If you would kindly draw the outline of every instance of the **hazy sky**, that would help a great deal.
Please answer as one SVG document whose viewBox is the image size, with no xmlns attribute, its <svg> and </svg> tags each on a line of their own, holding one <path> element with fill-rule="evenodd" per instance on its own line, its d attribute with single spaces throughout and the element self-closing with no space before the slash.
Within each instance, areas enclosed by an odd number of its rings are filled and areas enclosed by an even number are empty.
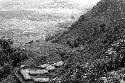
<svg viewBox="0 0 125 83">
<path fill-rule="evenodd" d="M 36 4 L 43 3 L 44 5 L 44 3 L 53 1 L 55 0 L 0 0 L 0 8 L 2 5 L 6 5 L 6 3 L 10 2 L 8 3 L 13 2 L 19 2 L 29 4 L 27 3 L 32 4 Z M 67 1 L 74 2 L 80 5 L 79 6 L 79 7 L 86 8 L 90 6 L 96 5 L 95 4 L 99 1 L 101 0 L 60 0 L 63 1 Z"/>
<path fill-rule="evenodd" d="M 80 6 L 84 6 L 84 7 L 88 5 L 94 5 L 101 0 L 69 0 L 72 1 L 77 2 Z"/>
</svg>

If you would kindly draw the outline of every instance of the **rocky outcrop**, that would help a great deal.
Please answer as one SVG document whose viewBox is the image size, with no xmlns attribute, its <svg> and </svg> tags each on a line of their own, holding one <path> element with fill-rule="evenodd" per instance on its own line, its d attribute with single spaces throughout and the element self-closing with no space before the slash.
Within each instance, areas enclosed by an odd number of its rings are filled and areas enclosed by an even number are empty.
<svg viewBox="0 0 125 83">
<path fill-rule="evenodd" d="M 44 82 L 48 82 L 54 79 L 52 78 L 50 78 L 50 73 L 55 70 L 58 70 L 56 68 L 60 67 L 65 63 L 63 61 L 59 61 L 59 62 L 51 64 L 44 64 L 37 67 L 29 67 L 23 66 L 18 70 L 17 71 L 15 75 L 16 75 L 16 76 L 20 81 L 21 82 L 23 83 L 24 81 L 27 82 L 30 80 L 32 83 L 32 81 L 37 82 L 42 82 L 40 83 Z M 21 74 L 23 77 L 23 78 L 20 76 Z M 48 77 L 47 75 L 48 73 Z M 17 73 L 18 72 L 20 73 Z"/>
</svg>

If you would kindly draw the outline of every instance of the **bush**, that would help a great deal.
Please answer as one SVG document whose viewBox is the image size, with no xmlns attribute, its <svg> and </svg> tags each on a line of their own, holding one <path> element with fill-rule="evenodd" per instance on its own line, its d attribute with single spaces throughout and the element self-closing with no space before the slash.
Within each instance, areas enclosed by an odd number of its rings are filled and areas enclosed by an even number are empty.
<svg viewBox="0 0 125 83">
<path fill-rule="evenodd" d="M 7 39 L 1 38 L 0 41 L 0 68 L 1 66 L 0 71 L 0 79 L 7 77 L 13 70 L 14 67 L 18 67 L 20 63 L 26 59 L 28 59 L 28 56 L 24 53 L 26 52 L 22 50 L 19 48 L 10 46 L 13 44 L 13 41 L 9 39 Z"/>
</svg>

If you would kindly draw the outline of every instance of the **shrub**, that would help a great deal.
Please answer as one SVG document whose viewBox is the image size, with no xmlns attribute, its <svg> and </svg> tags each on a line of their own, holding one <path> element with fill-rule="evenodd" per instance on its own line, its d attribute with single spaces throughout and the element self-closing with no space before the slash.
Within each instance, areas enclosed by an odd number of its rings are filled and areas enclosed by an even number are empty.
<svg viewBox="0 0 125 83">
<path fill-rule="evenodd" d="M 11 46 L 13 43 L 13 41 L 9 39 L 7 39 L 1 38 L 0 41 L 0 68 L 1 66 L 0 71 L 0 79 L 7 77 L 13 70 L 14 67 L 18 67 L 20 63 L 26 59 L 28 59 L 28 56 L 24 53 L 26 52 L 22 50 L 18 47 L 17 49 L 17 47 L 13 47 Z"/>
</svg>

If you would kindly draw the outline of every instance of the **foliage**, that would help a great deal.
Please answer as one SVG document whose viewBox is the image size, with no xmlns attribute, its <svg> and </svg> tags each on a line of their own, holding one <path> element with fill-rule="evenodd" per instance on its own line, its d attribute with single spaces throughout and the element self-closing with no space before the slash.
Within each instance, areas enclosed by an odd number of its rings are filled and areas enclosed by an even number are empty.
<svg viewBox="0 0 125 83">
<path fill-rule="evenodd" d="M 13 41 L 9 39 L 7 39 L 1 38 L 0 41 L 0 80 L 3 79 L 3 78 L 8 76 L 12 71 L 14 67 L 18 67 L 22 61 L 25 61 L 23 60 L 28 59 L 28 57 L 25 53 L 25 51 L 20 49 L 20 48 L 15 47 L 15 48 L 11 46 L 13 43 Z"/>
<path fill-rule="evenodd" d="M 59 79 L 63 79 L 60 81 L 63 83 L 67 82 L 69 83 L 73 83 L 74 81 L 80 83 L 100 83 L 100 81 L 103 83 L 104 83 L 104 80 L 99 80 L 103 77 L 110 78 L 110 76 L 108 77 L 109 72 L 116 71 L 116 72 L 121 70 L 121 69 L 125 67 L 124 47 L 124 43 L 125 27 L 125 20 L 120 18 L 119 1 L 120 0 L 103 0 L 96 5 L 93 9 L 86 14 L 81 16 L 79 20 L 75 24 L 71 26 L 69 32 L 60 36 L 55 39 L 56 43 L 62 44 L 70 47 L 74 50 L 76 50 L 72 53 L 71 53 L 66 62 L 66 63 L 63 68 L 58 72 L 65 70 L 65 73 L 63 74 L 59 74 Z M 108 81 L 107 83 L 114 83 L 120 81 L 117 79 L 116 81 L 114 77 L 113 76 L 112 81 L 114 78 L 114 82 L 112 82 Z M 81 46 L 85 48 L 81 49 L 79 50 L 81 51 L 77 51 L 77 48 Z M 110 48 L 111 50 L 112 48 L 111 53 L 108 52 Z M 66 55 L 62 53 L 61 56 Z M 112 44 L 115 44 L 115 46 L 112 46 Z M 116 76 L 117 78 L 117 75 L 113 75 Z"/>
<path fill-rule="evenodd" d="M 61 50 L 62 51 L 56 50 L 56 46 L 51 49 L 49 48 L 48 52 L 49 55 L 47 58 L 52 55 L 55 55 L 53 56 L 55 57 L 51 57 L 49 61 L 56 57 L 55 56 L 56 55 L 60 55 L 57 57 L 60 57 L 65 63 L 62 67 L 53 72 L 52 77 L 52 78 L 56 78 L 49 83 L 57 83 L 100 83 L 100 82 L 104 83 L 104 80 L 100 80 L 104 77 L 109 78 L 112 76 L 107 76 L 113 71 L 122 71 L 121 69 L 125 67 L 125 49 L 124 51 L 125 43 L 125 30 L 125 21 L 124 19 L 120 19 L 118 11 L 120 11 L 118 8 L 119 0 L 103 0 L 96 5 L 93 9 L 86 14 L 81 16 L 79 20 L 74 24 L 70 27 L 70 30 L 59 36 L 55 38 L 55 40 L 51 42 L 53 43 L 57 43 L 65 45 L 71 48 L 63 52 L 62 49 L 64 48 L 60 48 Z M 25 51 L 23 51 L 19 48 L 13 48 L 11 47 L 9 42 L 5 40 L 1 39 L 0 46 L 1 44 L 1 48 L 0 50 L 1 54 L 0 58 L 1 66 L 1 73 L 5 72 L 9 72 L 3 68 L 5 67 L 3 66 L 10 68 L 16 67 L 19 65 L 14 63 L 19 63 L 25 59 L 29 58 L 28 57 L 25 53 Z M 35 66 L 37 64 L 42 60 L 43 62 L 45 57 L 38 57 L 34 58 L 35 62 Z M 113 83 L 118 82 L 118 79 L 115 79 L 115 77 L 110 78 L 115 81 L 111 82 L 109 79 L 107 83 Z M 77 49 L 81 46 L 85 48 L 81 48 L 79 52 Z M 49 36 L 48 40 L 52 38 L 50 37 Z M 116 76 L 117 78 L 117 75 L 113 75 Z M 49 51 L 52 50 L 54 51 Z M 5 74 L 7 77 L 6 73 Z"/>
</svg>

